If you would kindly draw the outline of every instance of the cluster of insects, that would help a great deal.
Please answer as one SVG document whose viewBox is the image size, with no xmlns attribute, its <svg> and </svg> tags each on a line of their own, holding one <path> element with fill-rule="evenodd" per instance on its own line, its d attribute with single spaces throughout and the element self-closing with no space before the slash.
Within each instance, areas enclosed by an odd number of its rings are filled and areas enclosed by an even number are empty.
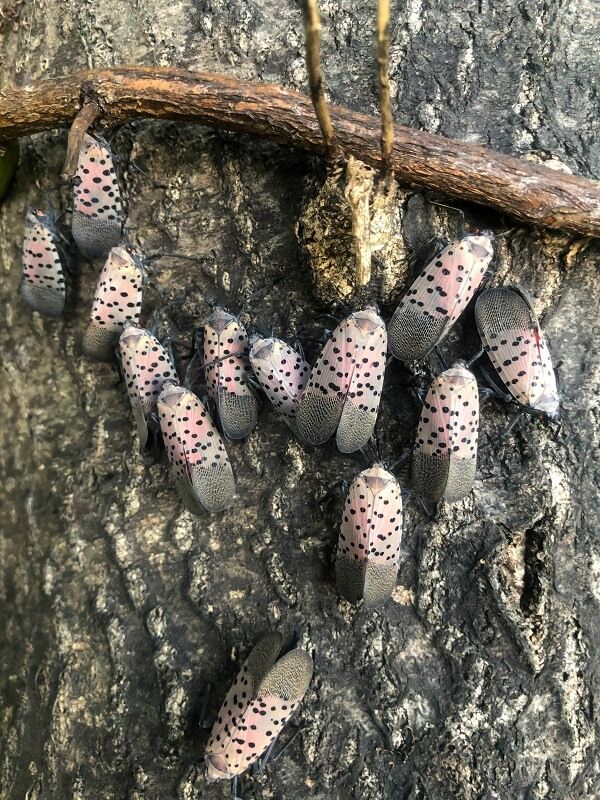
<svg viewBox="0 0 600 800">
<path fill-rule="evenodd" d="M 117 353 L 143 450 L 158 438 L 164 445 L 172 478 L 186 508 L 194 514 L 222 512 L 234 499 L 235 481 L 227 450 L 227 439 L 246 439 L 257 424 L 261 391 L 302 444 L 317 447 L 334 437 L 341 453 L 362 451 L 374 435 L 388 355 L 410 365 L 427 357 L 441 342 L 476 295 L 475 318 L 483 349 L 470 363 L 458 361 L 433 379 L 424 400 L 412 455 L 412 490 L 426 501 L 455 503 L 469 494 L 475 478 L 479 422 L 479 386 L 470 366 L 486 354 L 492 366 L 496 391 L 528 412 L 558 420 L 559 404 L 554 373 L 544 336 L 524 290 L 505 286 L 479 291 L 493 256 L 493 238 L 484 232 L 451 242 L 426 264 L 406 291 L 387 326 L 374 304 L 348 314 L 331 332 L 312 368 L 301 352 L 279 338 L 249 335 L 241 321 L 222 307 L 215 308 L 202 327 L 194 358 L 200 361 L 207 397 L 202 399 L 178 376 L 168 344 L 140 324 L 145 279 L 141 255 L 123 242 L 124 217 L 109 144 L 98 137 L 85 134 L 73 186 L 72 237 L 84 256 L 104 259 L 82 347 L 86 357 L 107 362 Z M 208 779 L 238 777 L 267 750 L 307 690 L 312 674 L 312 660 L 302 649 L 291 649 L 280 658 L 281 637 L 269 634 L 255 646 L 222 705 L 206 749 Z M 399 481 L 383 464 L 377 463 L 360 472 L 351 483 L 343 510 L 336 561 L 336 585 L 341 595 L 352 602 L 362 600 L 368 608 L 382 604 L 395 588 L 402 532 L 402 493 Z M 22 299 L 31 309 L 54 319 L 64 311 L 67 290 L 58 234 L 50 219 L 38 210 L 27 211 L 23 249 Z"/>
</svg>

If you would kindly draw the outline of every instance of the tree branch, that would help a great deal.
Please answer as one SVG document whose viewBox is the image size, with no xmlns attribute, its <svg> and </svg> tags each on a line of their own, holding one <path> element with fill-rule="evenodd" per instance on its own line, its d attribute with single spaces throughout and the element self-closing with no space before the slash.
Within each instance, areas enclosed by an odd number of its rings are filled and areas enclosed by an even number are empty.
<svg viewBox="0 0 600 800">
<path fill-rule="evenodd" d="M 0 142 L 70 124 L 82 107 L 85 90 L 93 90 L 107 125 L 145 117 L 193 121 L 213 127 L 261 136 L 286 145 L 320 153 L 324 152 L 323 140 L 309 97 L 279 86 L 241 81 L 220 75 L 197 73 L 171 68 L 145 67 L 123 67 L 110 70 L 83 71 L 28 87 L 0 91 Z M 450 196 L 494 207 L 521 220 L 589 236 L 600 237 L 600 183 L 556 171 L 475 145 L 395 125 L 391 163 L 397 178 L 403 182 L 437 190 Z M 346 156 L 352 155 L 377 168 L 382 168 L 379 120 L 341 107 L 330 106 L 330 112 L 337 143 Z"/>
</svg>

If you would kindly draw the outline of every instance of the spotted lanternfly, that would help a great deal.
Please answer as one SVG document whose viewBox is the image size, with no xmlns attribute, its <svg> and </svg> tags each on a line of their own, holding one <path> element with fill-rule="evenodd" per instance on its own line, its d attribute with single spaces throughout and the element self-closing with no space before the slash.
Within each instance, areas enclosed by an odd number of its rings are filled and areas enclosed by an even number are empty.
<svg viewBox="0 0 600 800">
<path fill-rule="evenodd" d="M 111 152 L 108 144 L 103 139 L 86 134 L 80 150 L 77 169 L 73 182 L 73 200 L 72 233 L 78 247 L 83 254 L 90 258 L 105 257 L 121 240 L 123 221 L 123 214 L 119 188 Z"/>
<path fill-rule="evenodd" d="M 205 751 L 208 781 L 236 778 L 247 770 L 263 753 L 279 734 L 289 718 L 304 697 L 312 678 L 313 666 L 310 656 L 302 649 L 293 649 L 277 660 L 282 644 L 281 636 L 277 634 L 268 634 L 260 640 L 249 655 L 221 707 Z"/>
<path fill-rule="evenodd" d="M 398 359 L 407 362 L 423 359 L 448 333 L 468 304 L 483 279 L 493 255 L 492 239 L 488 235 L 468 236 L 452 242 L 424 268 L 404 296 L 393 315 L 388 327 L 390 352 Z"/>
<path fill-rule="evenodd" d="M 222 511 L 231 504 L 235 488 L 233 473 L 223 441 L 202 402 L 190 391 L 170 381 L 166 381 L 157 401 L 157 405 L 162 435 L 170 466 L 171 474 L 186 508 L 194 513 L 199 514 L 198 504 L 210 512 Z"/>
<path fill-rule="evenodd" d="M 121 331 L 127 322 L 137 323 L 141 311 L 143 292 L 144 273 L 140 260 L 136 255 L 121 246 L 111 250 L 98 280 L 91 315 L 91 319 L 83 338 L 83 353 L 89 357 L 103 362 L 111 359 Z"/>
<path fill-rule="evenodd" d="M 149 331 L 128 322 L 124 327 L 119 340 L 122 368 L 129 398 L 131 403 L 142 449 L 146 446 L 148 439 L 148 421 L 156 406 L 156 401 L 166 380 L 177 382 L 177 374 L 168 353 L 156 337 Z"/>
<path fill-rule="evenodd" d="M 472 488 L 476 470 L 479 417 L 479 394 L 476 379 L 462 362 L 457 362 L 449 369 L 440 374 L 431 384 L 424 403 L 417 432 L 412 463 L 412 477 L 415 490 L 426 499 L 436 502 L 444 500 L 452 504 L 468 495 Z"/>
<path fill-rule="evenodd" d="M 280 339 L 272 337 L 264 338 L 253 336 L 250 341 L 251 345 L 249 357 L 252 368 L 259 383 L 268 398 L 290 427 L 295 431 L 295 419 L 300 401 L 310 372 L 310 367 L 301 355 Z"/>
<path fill-rule="evenodd" d="M 339 450 L 346 453 L 354 452 L 366 445 L 375 428 L 383 382 L 386 359 L 387 339 L 385 324 L 372 305 L 365 310 L 352 313 L 337 326 L 322 351 L 312 371 L 298 410 L 296 422 L 299 435 L 310 445 L 320 445 L 329 439 L 337 429 L 336 440 Z"/>
<path fill-rule="evenodd" d="M 373 607 L 381 604 L 389 597 L 395 588 L 402 531 L 402 502 L 400 485 L 394 476 L 379 464 L 358 473 L 350 486 L 345 504 L 339 538 L 336 559 L 336 584 L 341 595 L 352 603 L 362 599 L 367 607 Z"/>
<path fill-rule="evenodd" d="M 215 402 L 221 425 L 226 436 L 232 439 L 241 439 L 247 437 L 256 425 L 258 417 L 258 401 L 247 380 L 251 371 L 248 357 L 249 344 L 247 332 L 239 320 L 223 308 L 217 307 L 208 319 L 204 327 L 203 349 L 206 383 L 209 395 Z"/>
<path fill-rule="evenodd" d="M 26 218 L 23 246 L 23 271 L 21 287 L 21 297 L 28 307 L 48 317 L 57 318 L 62 314 L 65 305 L 66 291 L 64 272 L 57 244 L 57 234 L 53 224 L 48 216 L 37 210 L 29 209 Z"/>
<path fill-rule="evenodd" d="M 537 412 L 556 420 L 559 416 L 559 400 L 555 376 L 547 344 L 529 300 L 521 290 L 515 287 L 499 287 L 484 291 L 477 299 L 475 310 L 476 323 L 486 352 L 502 382 L 515 400 L 527 410 Z"/>
</svg>

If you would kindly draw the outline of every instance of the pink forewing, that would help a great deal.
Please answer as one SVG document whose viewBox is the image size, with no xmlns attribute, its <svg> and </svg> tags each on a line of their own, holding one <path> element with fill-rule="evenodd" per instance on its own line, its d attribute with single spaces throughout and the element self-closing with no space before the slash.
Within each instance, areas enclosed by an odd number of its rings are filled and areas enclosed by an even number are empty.
<svg viewBox="0 0 600 800">
<path fill-rule="evenodd" d="M 251 369 L 248 357 L 248 338 L 245 328 L 235 316 L 221 308 L 217 307 L 205 324 L 203 350 L 206 383 L 209 394 L 215 402 L 224 433 L 230 438 L 235 439 L 246 438 L 255 427 L 258 417 L 258 405 L 257 400 L 247 380 Z"/>
<path fill-rule="evenodd" d="M 295 418 L 300 401 L 310 374 L 310 367 L 301 355 L 280 339 L 272 337 L 262 339 L 258 338 L 253 341 L 249 356 L 252 368 L 263 390 L 277 411 L 282 414 L 288 423 L 292 423 Z"/>
<path fill-rule="evenodd" d="M 465 309 L 485 276 L 493 254 L 492 240 L 486 235 L 474 236 L 470 235 L 452 242 L 424 268 L 403 297 L 390 322 L 388 331 L 390 350 L 395 357 L 404 361 L 418 360 L 425 357 L 444 337 Z"/>
<path fill-rule="evenodd" d="M 30 308 L 48 316 L 57 317 L 63 312 L 66 296 L 66 288 L 63 268 L 56 241 L 57 235 L 49 218 L 40 211 L 29 210 L 27 214 L 23 244 L 23 279 L 21 287 L 21 293 L 24 300 Z"/>
</svg>

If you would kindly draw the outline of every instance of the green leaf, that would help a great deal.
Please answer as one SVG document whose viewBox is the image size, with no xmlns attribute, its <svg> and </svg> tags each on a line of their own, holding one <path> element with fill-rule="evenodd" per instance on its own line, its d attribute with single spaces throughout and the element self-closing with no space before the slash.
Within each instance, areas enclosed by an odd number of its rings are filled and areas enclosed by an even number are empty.
<svg viewBox="0 0 600 800">
<path fill-rule="evenodd" d="M 2 201 L 8 190 L 12 178 L 17 168 L 19 153 L 18 141 L 15 140 L 6 144 L 0 144 L 0 201 Z"/>
</svg>

